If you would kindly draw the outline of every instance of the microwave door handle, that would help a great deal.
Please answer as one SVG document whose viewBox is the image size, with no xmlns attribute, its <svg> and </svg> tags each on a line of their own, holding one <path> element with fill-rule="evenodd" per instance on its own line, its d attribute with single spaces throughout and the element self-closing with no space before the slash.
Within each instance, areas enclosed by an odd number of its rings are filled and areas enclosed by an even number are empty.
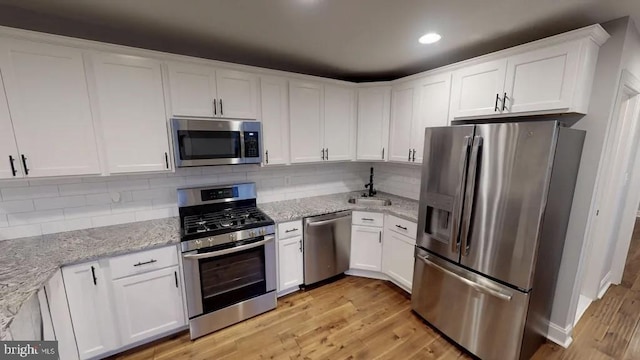
<svg viewBox="0 0 640 360">
<path fill-rule="evenodd" d="M 461 229 L 461 252 L 463 256 L 468 255 L 470 247 L 469 238 L 470 225 L 474 198 L 476 187 L 478 164 L 481 148 L 483 144 L 483 138 L 479 136 L 474 136 L 470 159 L 467 178 L 463 214 Z"/>
<path fill-rule="evenodd" d="M 452 222 L 451 236 L 450 240 L 451 244 L 451 250 L 453 253 L 457 253 L 459 249 L 460 241 L 459 237 L 460 233 L 461 218 L 464 198 L 462 197 L 467 176 L 467 163 L 468 161 L 470 148 L 472 144 L 472 136 L 465 136 L 464 138 L 462 151 L 459 165 L 460 181 L 457 187 L 457 193 L 458 195 L 453 205 Z"/>
<path fill-rule="evenodd" d="M 245 149 L 245 145 L 244 128 L 243 128 L 239 130 L 240 134 L 239 133 L 240 149 L 240 163 L 244 163 L 246 159 Z"/>
<path fill-rule="evenodd" d="M 183 255 L 183 259 L 193 260 L 197 260 L 215 257 L 235 253 L 254 248 L 262 246 L 270 242 L 274 241 L 275 237 L 273 236 L 267 236 L 263 240 L 253 243 L 245 245 L 237 246 L 232 248 L 216 251 L 198 254 L 189 254 Z"/>
</svg>

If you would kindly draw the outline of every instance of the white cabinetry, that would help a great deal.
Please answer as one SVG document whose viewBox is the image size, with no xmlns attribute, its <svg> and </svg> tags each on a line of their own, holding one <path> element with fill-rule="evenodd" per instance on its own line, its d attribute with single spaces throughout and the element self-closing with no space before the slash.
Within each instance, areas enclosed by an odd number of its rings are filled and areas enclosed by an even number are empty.
<svg viewBox="0 0 640 360">
<path fill-rule="evenodd" d="M 266 77 L 262 76 L 260 80 L 261 89 L 262 131 L 263 145 L 264 152 L 263 157 L 265 165 L 286 164 L 290 162 L 289 153 L 289 120 L 288 97 L 288 84 L 286 79 L 273 77 Z"/>
<path fill-rule="evenodd" d="M 382 268 L 382 234 L 383 218 L 382 214 L 354 211 L 352 215 L 351 249 L 350 266 L 351 269 L 374 271 L 379 272 Z M 356 224 L 371 224 L 371 226 L 361 225 Z"/>
<path fill-rule="evenodd" d="M 278 224 L 278 283 L 277 292 L 282 295 L 296 290 L 304 281 L 303 254 L 302 223 L 301 219 L 289 222 Z"/>
<path fill-rule="evenodd" d="M 411 293 L 413 276 L 414 260 L 414 251 L 416 239 L 417 225 L 413 222 L 408 221 L 388 214 L 385 218 L 385 227 L 383 237 L 383 256 L 382 271 L 396 284 L 407 291 Z"/>
<path fill-rule="evenodd" d="M 444 126 L 448 125 L 448 116 L 451 85 L 451 73 L 444 73 L 415 80 L 395 86 L 392 91 L 392 106 L 390 138 L 390 156 L 389 160 L 403 162 L 422 163 L 422 159 L 424 144 L 424 131 L 426 127 Z"/>
<path fill-rule="evenodd" d="M 357 139 L 357 160 L 386 160 L 389 156 L 388 146 L 389 140 L 389 128 L 390 108 L 391 88 L 387 86 L 378 86 L 359 89 L 358 94 Z"/>
<path fill-rule="evenodd" d="M 118 318 L 119 332 L 123 346 L 134 343 L 179 327 L 185 324 L 184 312 L 182 300 L 182 293 L 180 285 L 178 265 L 166 268 L 128 277 L 113 281 L 115 307 Z"/>
<path fill-rule="evenodd" d="M 2 78 L 0 73 L 0 179 L 6 179 L 23 177 L 23 173 L 21 169 L 19 155 L 15 139 L 14 133 L 3 84 Z"/>
<path fill-rule="evenodd" d="M 168 67 L 169 71 L 171 102 L 173 115 L 182 116 L 220 117 L 229 118 L 258 119 L 258 78 L 254 75 L 238 71 L 216 69 L 208 66 L 183 63 L 169 63 Z"/>
<path fill-rule="evenodd" d="M 77 49 L 60 46 L 5 39 L 0 42 L 0 65 L 17 143 L 26 164 L 25 175 L 33 177 L 100 174 L 100 168 L 82 53 Z"/>
<path fill-rule="evenodd" d="M 455 71 L 453 77 L 451 103 L 451 118 L 467 118 L 517 115 L 528 115 L 558 113 L 587 113 L 599 47 L 609 37 L 600 26 L 593 26 L 545 40 L 550 45 L 523 45 L 518 53 L 493 60 L 475 63 Z M 559 38 L 569 38 L 564 41 Z"/>
<path fill-rule="evenodd" d="M 65 267 L 62 270 L 73 327 L 80 359 L 96 357 L 117 348 L 119 342 L 117 338 L 116 331 L 110 298 L 110 282 L 103 269 L 98 262 L 92 262 Z"/>
<path fill-rule="evenodd" d="M 325 161 L 334 161 L 349 160 L 353 158 L 353 147 L 355 136 L 355 97 L 352 89 L 315 83 L 294 81 L 290 81 L 290 116 L 291 162 L 295 163 Z"/>
<path fill-rule="evenodd" d="M 108 171 L 113 174 L 120 173 L 143 172 L 170 170 L 168 133 L 162 82 L 161 63 L 155 60 L 114 54 L 97 54 L 92 57 L 95 77 L 96 98 L 98 106 L 99 129 L 103 137 Z"/>
</svg>

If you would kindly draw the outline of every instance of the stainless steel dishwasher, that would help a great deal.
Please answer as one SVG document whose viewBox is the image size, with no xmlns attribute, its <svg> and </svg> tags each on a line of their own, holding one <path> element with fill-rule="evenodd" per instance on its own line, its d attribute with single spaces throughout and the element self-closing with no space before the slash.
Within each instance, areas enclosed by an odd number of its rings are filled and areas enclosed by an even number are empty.
<svg viewBox="0 0 640 360">
<path fill-rule="evenodd" d="M 304 284 L 309 285 L 329 278 L 342 273 L 349 269 L 350 259 L 351 237 L 351 210 L 341 212 L 306 218 L 304 220 Z"/>
</svg>

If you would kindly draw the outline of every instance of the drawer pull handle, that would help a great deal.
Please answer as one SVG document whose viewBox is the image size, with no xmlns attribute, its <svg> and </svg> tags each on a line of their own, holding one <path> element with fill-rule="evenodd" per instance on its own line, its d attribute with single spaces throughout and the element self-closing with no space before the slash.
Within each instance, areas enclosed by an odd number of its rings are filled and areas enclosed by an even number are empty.
<svg viewBox="0 0 640 360">
<path fill-rule="evenodd" d="M 134 267 L 150 264 L 157 262 L 157 260 L 153 259 L 150 260 L 145 262 L 138 262 L 138 263 L 133 265 Z"/>
<path fill-rule="evenodd" d="M 298 231 L 298 229 L 296 228 L 291 228 L 293 229 L 285 230 L 285 233 L 289 233 L 291 232 Z"/>
<path fill-rule="evenodd" d="M 374 219 L 368 218 L 361 218 L 361 220 L 366 221 L 374 221 Z"/>
<path fill-rule="evenodd" d="M 91 266 L 92 278 L 94 285 L 97 285 L 97 278 L 95 272 L 95 267 L 93 266 Z"/>
<path fill-rule="evenodd" d="M 399 225 L 395 225 L 396 227 L 406 231 L 407 229 L 407 227 L 404 227 Z"/>
</svg>

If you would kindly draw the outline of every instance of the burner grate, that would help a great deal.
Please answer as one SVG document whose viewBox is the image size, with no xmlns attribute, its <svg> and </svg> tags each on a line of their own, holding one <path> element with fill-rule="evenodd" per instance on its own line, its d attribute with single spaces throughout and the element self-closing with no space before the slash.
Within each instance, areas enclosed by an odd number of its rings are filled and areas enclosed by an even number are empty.
<svg viewBox="0 0 640 360">
<path fill-rule="evenodd" d="M 183 229 L 185 229 L 185 234 L 192 234 L 217 230 L 234 228 L 257 223 L 268 221 L 268 219 L 260 210 L 255 207 L 249 207 L 231 208 L 216 212 L 185 216 L 183 220 Z"/>
</svg>

